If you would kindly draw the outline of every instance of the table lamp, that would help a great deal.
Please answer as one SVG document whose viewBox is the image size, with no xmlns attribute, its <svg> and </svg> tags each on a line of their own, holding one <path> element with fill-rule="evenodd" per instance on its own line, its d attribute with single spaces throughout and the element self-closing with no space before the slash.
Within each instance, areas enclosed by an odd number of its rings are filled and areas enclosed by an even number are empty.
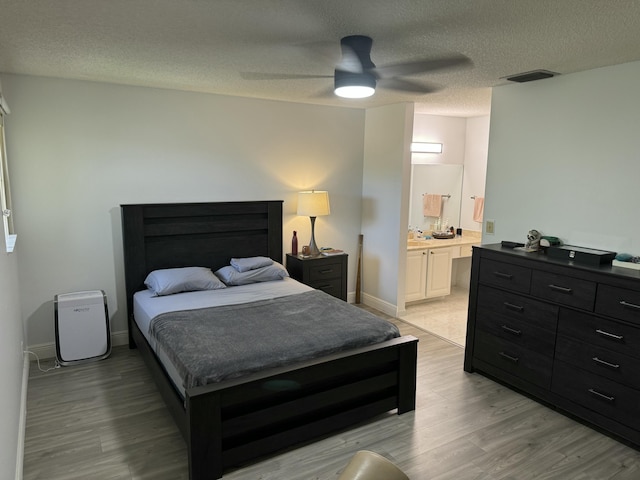
<svg viewBox="0 0 640 480">
<path fill-rule="evenodd" d="M 298 197 L 297 215 L 310 217 L 311 227 L 310 255 L 316 256 L 320 253 L 315 241 L 315 237 L 314 233 L 315 227 L 315 221 L 317 216 L 326 215 L 330 215 L 330 207 L 328 193 L 327 191 L 307 191 L 299 192 Z"/>
</svg>

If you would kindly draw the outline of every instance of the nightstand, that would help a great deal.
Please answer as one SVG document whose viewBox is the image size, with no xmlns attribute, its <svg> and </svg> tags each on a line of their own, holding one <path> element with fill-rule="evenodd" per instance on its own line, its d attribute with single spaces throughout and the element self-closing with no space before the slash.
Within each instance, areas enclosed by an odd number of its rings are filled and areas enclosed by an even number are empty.
<svg viewBox="0 0 640 480">
<path fill-rule="evenodd" d="M 348 254 L 328 256 L 323 256 L 304 258 L 287 254 L 286 257 L 286 267 L 291 277 L 292 278 L 312 287 L 323 291 L 346 302 L 347 298 L 347 266 Z"/>
</svg>

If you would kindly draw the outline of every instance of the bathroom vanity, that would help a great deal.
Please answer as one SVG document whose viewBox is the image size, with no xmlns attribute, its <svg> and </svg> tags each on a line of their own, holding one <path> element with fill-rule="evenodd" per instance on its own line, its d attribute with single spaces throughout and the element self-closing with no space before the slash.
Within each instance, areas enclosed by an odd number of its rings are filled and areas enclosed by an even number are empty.
<svg viewBox="0 0 640 480">
<path fill-rule="evenodd" d="M 457 268 L 457 259 L 469 259 L 472 254 L 472 246 L 480 244 L 480 233 L 471 232 L 468 234 L 450 239 L 408 240 L 407 249 L 406 279 L 405 286 L 405 302 L 412 302 L 445 296 L 451 294 L 451 288 Z"/>
</svg>

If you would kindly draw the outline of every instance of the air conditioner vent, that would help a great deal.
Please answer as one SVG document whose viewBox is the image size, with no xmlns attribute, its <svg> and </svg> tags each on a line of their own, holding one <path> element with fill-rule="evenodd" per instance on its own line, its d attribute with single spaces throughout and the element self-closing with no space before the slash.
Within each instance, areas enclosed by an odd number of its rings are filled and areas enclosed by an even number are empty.
<svg viewBox="0 0 640 480">
<path fill-rule="evenodd" d="M 505 78 L 510 81 L 521 83 L 533 81 L 553 77 L 559 74 L 558 73 L 545 70 L 535 70 L 533 71 L 521 73 L 506 77 Z"/>
</svg>

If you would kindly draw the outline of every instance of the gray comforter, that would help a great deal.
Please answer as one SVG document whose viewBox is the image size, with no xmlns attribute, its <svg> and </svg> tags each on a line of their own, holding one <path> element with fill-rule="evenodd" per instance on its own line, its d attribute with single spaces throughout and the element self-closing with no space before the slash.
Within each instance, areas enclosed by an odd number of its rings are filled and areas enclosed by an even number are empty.
<svg viewBox="0 0 640 480">
<path fill-rule="evenodd" d="M 243 304 L 167 313 L 158 316 L 150 323 L 149 332 L 173 362 L 183 379 L 183 387 L 189 388 L 240 376 L 265 369 L 289 364 L 352 348 L 378 343 L 399 336 L 399 332 L 396 326 L 368 312 L 337 299 L 320 291 L 311 291 L 299 294 Z"/>
</svg>

